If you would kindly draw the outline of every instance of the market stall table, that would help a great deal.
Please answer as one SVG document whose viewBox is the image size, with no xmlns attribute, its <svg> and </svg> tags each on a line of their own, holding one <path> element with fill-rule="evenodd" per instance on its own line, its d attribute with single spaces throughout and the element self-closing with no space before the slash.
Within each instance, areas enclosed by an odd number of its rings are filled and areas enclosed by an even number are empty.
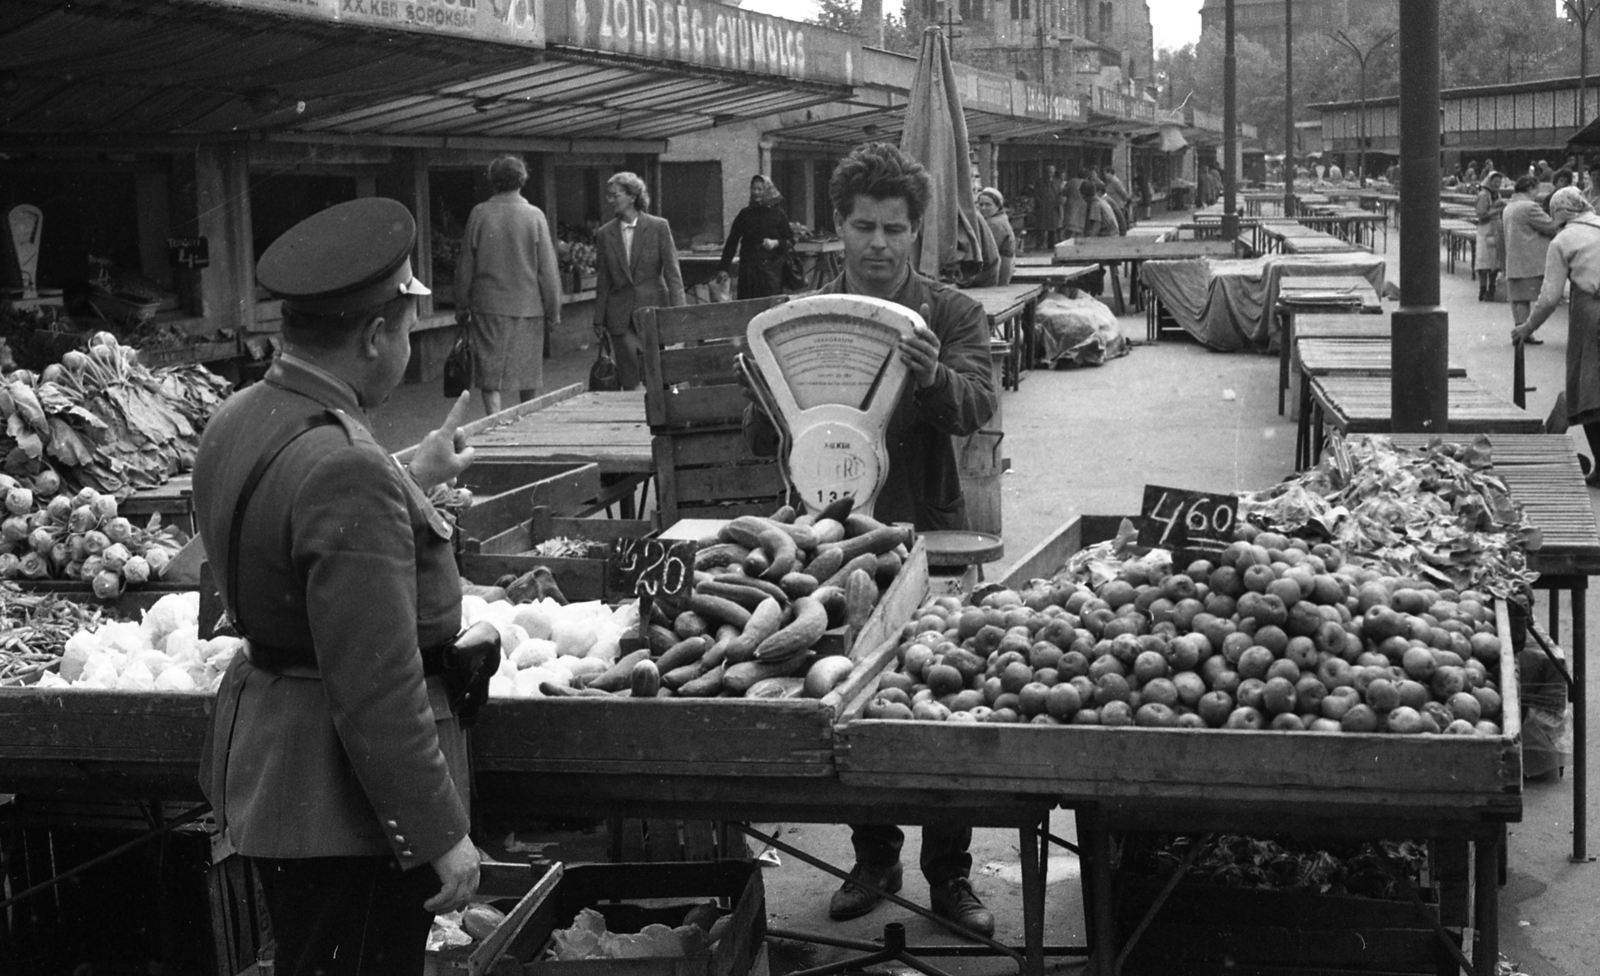
<svg viewBox="0 0 1600 976">
<path fill-rule="evenodd" d="M 1560 592 L 1567 591 L 1572 620 L 1572 660 L 1562 666 L 1573 708 L 1573 846 L 1571 860 L 1580 863 L 1593 860 L 1587 853 L 1587 757 L 1586 664 L 1587 650 L 1586 595 L 1589 577 L 1600 575 L 1600 532 L 1572 436 L 1561 434 L 1487 434 L 1494 472 L 1504 480 L 1513 497 L 1521 503 L 1529 523 L 1541 532 L 1540 545 L 1527 553 L 1529 567 L 1541 574 L 1536 587 L 1553 591 L 1549 612 L 1549 631 L 1559 641 Z M 1420 434 L 1391 434 L 1397 447 L 1424 448 L 1431 438 Z"/>
<path fill-rule="evenodd" d="M 1057 260 L 1075 264 L 1094 263 L 1108 266 L 1114 298 L 1114 311 L 1121 316 L 1126 310 L 1118 268 L 1125 263 L 1129 265 L 1130 291 L 1136 289 L 1139 265 L 1146 260 L 1184 260 L 1214 257 L 1232 257 L 1236 252 L 1235 242 L 1214 240 L 1172 241 L 1154 241 L 1123 237 L 1078 238 L 1056 245 L 1054 255 Z"/>
<path fill-rule="evenodd" d="M 1285 394 L 1291 378 L 1290 362 L 1295 340 L 1295 320 L 1298 315 L 1321 315 L 1355 312 L 1374 315 L 1383 311 L 1377 290 L 1367 279 L 1352 275 L 1338 276 L 1309 275 L 1283 279 L 1280 283 L 1275 311 L 1278 324 L 1279 362 L 1279 415 L 1285 410 Z"/>
<path fill-rule="evenodd" d="M 1392 427 L 1391 377 L 1381 377 L 1332 374 L 1313 378 L 1308 383 L 1314 408 L 1312 463 L 1321 456 L 1322 424 L 1326 423 L 1343 435 L 1366 433 L 1389 433 Z M 1543 420 L 1495 394 L 1469 377 L 1459 376 L 1448 379 L 1448 422 L 1451 433 L 1529 434 L 1542 432 Z"/>
<path fill-rule="evenodd" d="M 621 502 L 624 517 L 633 517 L 635 490 L 646 489 L 654 468 L 651 431 L 646 421 L 644 392 L 587 392 L 581 384 L 573 384 L 463 426 L 479 459 L 573 460 L 598 462 L 605 487 L 600 503 Z M 410 458 L 414 446 L 396 455 L 403 462 Z"/>
<path fill-rule="evenodd" d="M 1034 317 L 1038 301 L 1044 290 L 1041 284 L 1014 281 L 1010 285 L 964 289 L 964 293 L 980 302 L 988 319 L 991 336 L 1008 344 L 1002 377 L 1004 388 L 1018 390 L 1022 372 L 1031 367 L 1034 338 Z"/>
<path fill-rule="evenodd" d="M 721 270 L 722 247 L 718 247 L 714 250 L 682 250 L 677 252 L 679 266 L 685 289 L 690 290 L 697 286 L 711 282 Z M 736 281 L 738 256 L 734 258 L 733 271 Z"/>
<path fill-rule="evenodd" d="M 1300 388 L 1294 470 L 1302 470 L 1311 464 L 1312 442 L 1312 407 L 1311 382 L 1313 378 L 1337 375 L 1392 378 L 1392 353 L 1390 343 L 1385 339 L 1339 338 L 1301 338 L 1294 347 L 1300 381 Z M 1452 377 L 1466 377 L 1465 368 L 1455 364 L 1447 364 L 1447 376 Z"/>
<path fill-rule="evenodd" d="M 1110 975 L 1117 944 L 1109 868 L 1111 831 L 1146 830 L 1189 834 L 1209 831 L 1377 838 L 1434 837 L 1475 842 L 1480 870 L 1495 870 L 1506 824 L 1522 818 L 1521 771 L 1514 660 L 1505 653 L 1499 673 L 1507 717 L 1502 734 L 1494 737 L 1402 736 L 1266 731 L 1218 731 L 900 721 L 865 719 L 860 710 L 875 687 L 868 683 L 845 710 L 835 760 L 843 784 L 884 789 L 942 788 L 1052 797 L 1078 814 L 1086 906 L 1097 966 L 1090 971 Z M 1001 582 L 1020 591 L 1031 578 L 1051 578 L 1073 552 L 1115 533 L 1116 519 L 1101 519 L 1095 538 L 1086 537 L 1087 517 L 1073 519 L 1019 561 Z M 1476 923 L 1492 959 L 1498 923 L 1498 886 L 1484 883 L 1477 888 Z"/>
</svg>

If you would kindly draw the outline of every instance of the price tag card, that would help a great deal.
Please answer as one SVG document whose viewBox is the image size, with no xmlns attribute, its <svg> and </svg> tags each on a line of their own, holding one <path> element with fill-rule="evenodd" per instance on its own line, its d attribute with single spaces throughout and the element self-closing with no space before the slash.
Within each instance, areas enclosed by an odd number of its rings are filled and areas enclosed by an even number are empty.
<svg viewBox="0 0 1600 976">
<path fill-rule="evenodd" d="M 198 237 L 174 237 L 167 240 L 170 261 L 174 266 L 187 268 L 192 270 L 209 267 L 209 247 L 207 237 Z"/>
<path fill-rule="evenodd" d="M 694 561 L 698 542 L 636 538 L 620 538 L 611 542 L 608 561 L 608 588 L 614 593 L 630 593 L 642 596 L 668 598 L 685 596 L 692 590 Z"/>
<path fill-rule="evenodd" d="M 1234 494 L 1205 492 L 1147 484 L 1144 491 L 1139 534 L 1139 544 L 1172 550 L 1175 571 L 1200 558 L 1215 561 L 1222 551 L 1234 541 L 1234 530 L 1237 518 L 1238 498 Z"/>
</svg>

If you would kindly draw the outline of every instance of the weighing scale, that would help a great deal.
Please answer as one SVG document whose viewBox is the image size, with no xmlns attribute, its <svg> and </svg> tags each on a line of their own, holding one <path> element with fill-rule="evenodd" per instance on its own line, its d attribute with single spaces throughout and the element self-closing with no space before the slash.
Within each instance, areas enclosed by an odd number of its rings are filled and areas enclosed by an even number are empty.
<svg viewBox="0 0 1600 976">
<path fill-rule="evenodd" d="M 750 321 L 747 332 L 751 360 L 740 356 L 739 367 L 778 430 L 788 484 L 813 514 L 842 497 L 854 497 L 854 510 L 870 513 L 887 474 L 888 459 L 884 435 L 910 373 L 897 351 L 902 337 L 910 338 L 924 320 L 912 310 L 886 300 L 852 295 L 819 295 L 796 299 L 761 313 Z"/>
</svg>

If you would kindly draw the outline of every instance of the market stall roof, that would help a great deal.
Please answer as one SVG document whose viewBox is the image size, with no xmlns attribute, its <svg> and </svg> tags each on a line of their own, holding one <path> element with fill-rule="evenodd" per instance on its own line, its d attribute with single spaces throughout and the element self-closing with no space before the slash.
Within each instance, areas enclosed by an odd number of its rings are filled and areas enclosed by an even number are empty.
<svg viewBox="0 0 1600 976">
<path fill-rule="evenodd" d="M 487 16 L 454 33 L 339 22 L 331 0 L 308 2 L 309 16 L 282 17 L 194 0 L 165 4 L 120 0 L 87 0 L 66 6 L 43 0 L 15 0 L 0 6 L 0 76 L 4 81 L 0 126 L 9 134 L 116 136 L 167 134 L 233 136 L 243 133 L 304 133 L 392 136 L 538 137 L 649 140 L 839 99 L 851 92 L 840 71 L 812 70 L 820 80 L 748 70 L 585 49 L 583 33 L 585 0 L 570 0 L 553 19 L 565 27 L 558 47 L 546 50 L 543 30 L 516 37 Z"/>
</svg>

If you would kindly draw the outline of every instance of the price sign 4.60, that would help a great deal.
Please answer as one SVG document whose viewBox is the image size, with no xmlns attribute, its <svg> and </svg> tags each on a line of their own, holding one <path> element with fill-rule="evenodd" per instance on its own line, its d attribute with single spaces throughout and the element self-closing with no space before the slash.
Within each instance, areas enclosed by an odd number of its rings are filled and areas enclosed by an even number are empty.
<svg viewBox="0 0 1600 976">
<path fill-rule="evenodd" d="M 609 586 L 613 592 L 624 592 L 653 597 L 676 597 L 685 595 L 692 589 L 694 560 L 697 544 L 692 541 L 663 541 L 655 539 L 623 538 L 611 542 L 608 563 Z"/>
<path fill-rule="evenodd" d="M 1172 550 L 1175 568 L 1180 568 L 1197 559 L 1215 559 L 1233 541 L 1239 499 L 1233 494 L 1209 493 L 1147 484 L 1144 493 L 1139 540 L 1140 544 Z"/>
</svg>

